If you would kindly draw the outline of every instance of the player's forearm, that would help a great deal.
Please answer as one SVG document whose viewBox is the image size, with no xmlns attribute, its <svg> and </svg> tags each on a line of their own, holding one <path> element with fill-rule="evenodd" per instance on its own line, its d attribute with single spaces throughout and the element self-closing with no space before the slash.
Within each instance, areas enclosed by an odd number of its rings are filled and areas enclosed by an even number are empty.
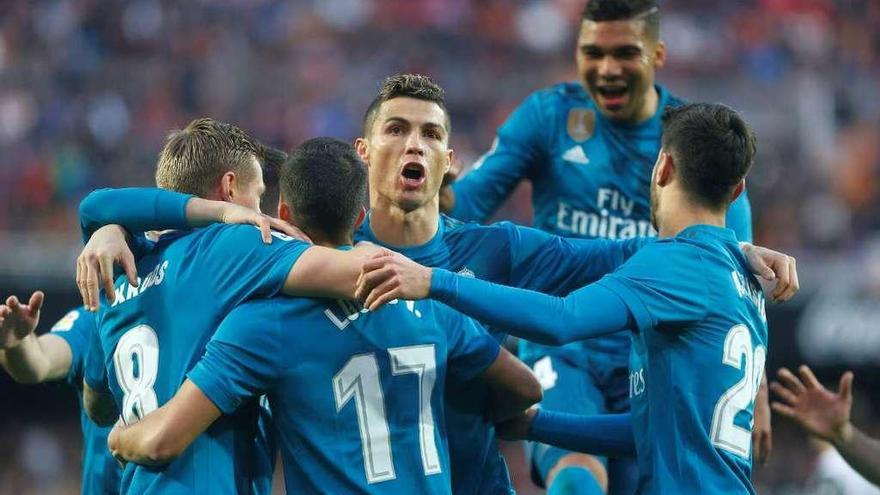
<svg viewBox="0 0 880 495">
<path fill-rule="evenodd" d="M 87 239 L 92 232 L 105 225 L 118 224 L 133 232 L 168 229 L 186 228 L 190 225 L 187 218 L 188 203 L 193 196 L 155 188 L 125 188 L 121 189 L 102 189 L 91 192 L 80 204 L 80 218 L 83 234 Z"/>
<path fill-rule="evenodd" d="M 117 426 L 118 433 L 110 446 L 114 454 L 128 461 L 143 465 L 156 466 L 167 464 L 172 461 L 185 450 L 169 438 L 173 433 L 168 431 L 165 423 L 164 412 L 161 408 L 149 414 L 142 420 L 129 426 Z"/>
<path fill-rule="evenodd" d="M 515 336 L 537 343 L 549 345 L 561 345 L 626 329 L 628 321 L 628 311 L 618 297 L 607 289 L 594 285 L 588 286 L 566 297 L 555 297 L 528 290 L 508 287 L 458 275 L 445 270 L 434 269 L 431 282 L 430 296 L 483 323 L 500 328 Z"/>
<path fill-rule="evenodd" d="M 324 297 L 340 299 L 354 299 L 358 280 L 363 264 L 380 250 L 376 245 L 363 244 L 353 249 L 345 251 L 317 246 L 313 246 L 307 249 L 296 262 L 288 275 L 282 291 L 285 295 L 307 297 Z"/>
<path fill-rule="evenodd" d="M 880 486 L 880 440 L 874 439 L 868 436 L 854 426 L 849 424 L 840 439 L 833 443 L 840 454 L 850 465 L 854 469 L 866 479 L 872 483 Z"/>
<path fill-rule="evenodd" d="M 83 407 L 91 421 L 97 425 L 103 427 L 107 427 L 112 426 L 119 416 L 118 410 L 112 396 L 108 393 L 103 393 L 94 389 L 84 381 L 83 388 Z"/>
<path fill-rule="evenodd" d="M 16 346 L 5 351 L 6 360 L 3 366 L 7 372 L 16 382 L 24 384 L 34 384 L 53 379 L 58 377 L 50 377 L 50 364 L 38 339 L 35 335 L 29 334 Z"/>
<path fill-rule="evenodd" d="M 585 416 L 539 409 L 530 425 L 527 439 L 569 450 L 595 455 L 614 457 L 632 457 L 636 455 L 635 443 L 632 430 L 631 414 L 609 414 Z"/>
</svg>

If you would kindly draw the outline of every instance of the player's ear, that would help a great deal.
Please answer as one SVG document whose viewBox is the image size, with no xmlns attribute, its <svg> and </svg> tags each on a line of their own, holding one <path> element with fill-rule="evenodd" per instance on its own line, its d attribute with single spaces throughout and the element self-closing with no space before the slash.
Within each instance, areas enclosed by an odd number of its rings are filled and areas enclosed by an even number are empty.
<svg viewBox="0 0 880 495">
<path fill-rule="evenodd" d="M 666 49 L 665 44 L 662 40 L 658 40 L 655 44 L 654 53 L 654 68 L 658 69 L 663 67 L 665 63 L 666 53 Z"/>
<path fill-rule="evenodd" d="M 357 137 L 354 143 L 354 146 L 357 153 L 367 166 L 369 166 L 368 142 L 366 138 L 362 137 Z"/>
<path fill-rule="evenodd" d="M 279 200 L 277 212 L 278 214 L 278 218 L 288 223 L 292 224 L 292 212 L 290 207 L 283 199 Z"/>
<path fill-rule="evenodd" d="M 237 187 L 235 173 L 231 171 L 227 171 L 221 178 L 220 183 L 220 200 L 228 202 L 232 202 L 235 194 L 235 187 Z"/>
<path fill-rule="evenodd" d="M 733 193 L 731 199 L 731 203 L 737 199 L 743 192 L 745 188 L 745 178 L 743 178 L 736 186 L 733 191 Z"/>
<path fill-rule="evenodd" d="M 353 228 L 355 230 L 359 228 L 363 222 L 366 216 L 367 211 L 366 208 L 362 206 L 359 214 Z"/>
<path fill-rule="evenodd" d="M 669 184 L 673 177 L 675 165 L 672 155 L 664 151 L 661 151 L 655 180 L 658 186 L 663 187 Z"/>
<path fill-rule="evenodd" d="M 451 168 L 455 160 L 455 155 L 454 150 L 450 148 L 450 149 L 447 150 L 447 162 L 444 169 L 444 174 L 448 172 Z"/>
</svg>

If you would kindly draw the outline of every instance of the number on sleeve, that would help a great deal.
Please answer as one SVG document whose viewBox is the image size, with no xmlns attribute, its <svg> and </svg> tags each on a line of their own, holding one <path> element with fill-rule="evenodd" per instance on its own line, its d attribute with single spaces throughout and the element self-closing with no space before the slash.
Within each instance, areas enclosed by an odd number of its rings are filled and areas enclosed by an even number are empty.
<svg viewBox="0 0 880 495">
<path fill-rule="evenodd" d="M 739 412 L 748 408 L 754 401 L 762 378 L 766 355 L 766 349 L 762 346 L 753 349 L 750 331 L 745 325 L 736 325 L 729 330 L 724 343 L 722 363 L 744 372 L 743 377 L 723 394 L 716 404 L 712 418 L 711 431 L 712 442 L 717 447 L 747 459 L 750 457 L 751 443 L 751 431 L 736 425 L 734 419 Z"/>
<path fill-rule="evenodd" d="M 154 330 L 146 325 L 139 325 L 129 330 L 119 339 L 113 356 L 117 380 L 124 394 L 121 414 L 126 424 L 133 424 L 158 407 L 158 400 L 153 387 L 157 378 L 159 354 L 158 338 Z"/>
</svg>

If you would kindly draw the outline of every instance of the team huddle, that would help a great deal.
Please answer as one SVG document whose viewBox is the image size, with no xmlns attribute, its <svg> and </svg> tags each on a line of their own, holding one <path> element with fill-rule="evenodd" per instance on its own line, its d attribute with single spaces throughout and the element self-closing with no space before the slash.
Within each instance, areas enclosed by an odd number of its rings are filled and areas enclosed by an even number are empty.
<svg viewBox="0 0 880 495">
<path fill-rule="evenodd" d="M 591 0 L 584 11 L 575 57 L 582 81 L 559 84 L 533 93 L 512 113 L 472 172 L 453 182 L 452 126 L 443 90 L 426 76 L 390 75 L 364 113 L 362 135 L 352 144 L 328 137 L 312 138 L 285 154 L 266 146 L 236 126 L 203 117 L 170 134 L 156 162 L 156 188 L 98 189 L 79 205 L 84 249 L 77 261 L 77 282 L 84 302 L 39 338 L 34 334 L 44 296 L 37 290 L 26 304 L 11 295 L 0 308 L 0 362 L 15 379 L 32 383 L 61 379 L 82 390 L 83 494 L 270 494 L 276 458 L 280 455 L 287 493 L 509 494 L 514 490 L 496 439 L 529 440 L 532 478 L 552 494 L 631 494 L 752 493 L 752 463 L 768 455 L 769 423 L 764 366 L 769 351 L 764 293 L 758 278 L 776 281 L 768 299 L 785 302 L 799 290 L 793 258 L 751 244 L 751 212 L 744 184 L 756 151 L 755 135 L 739 114 L 723 104 L 683 102 L 653 80 L 664 59 L 656 1 Z M 523 178 L 533 182 L 534 228 L 489 220 Z M 280 190 L 276 215 L 261 214 L 260 201 L 268 185 Z M 518 358 L 503 347 L 508 335 L 520 338 Z"/>
</svg>

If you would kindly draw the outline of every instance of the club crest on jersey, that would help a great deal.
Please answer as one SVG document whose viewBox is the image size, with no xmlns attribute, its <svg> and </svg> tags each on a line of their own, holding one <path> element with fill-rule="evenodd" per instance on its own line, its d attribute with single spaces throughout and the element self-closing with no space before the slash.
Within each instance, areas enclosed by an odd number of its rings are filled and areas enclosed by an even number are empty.
<svg viewBox="0 0 880 495">
<path fill-rule="evenodd" d="M 567 133 L 574 141 L 579 142 L 585 141 L 592 136 L 595 126 L 595 114 L 592 110 L 583 108 L 574 108 L 569 111 L 567 122 Z"/>
</svg>

